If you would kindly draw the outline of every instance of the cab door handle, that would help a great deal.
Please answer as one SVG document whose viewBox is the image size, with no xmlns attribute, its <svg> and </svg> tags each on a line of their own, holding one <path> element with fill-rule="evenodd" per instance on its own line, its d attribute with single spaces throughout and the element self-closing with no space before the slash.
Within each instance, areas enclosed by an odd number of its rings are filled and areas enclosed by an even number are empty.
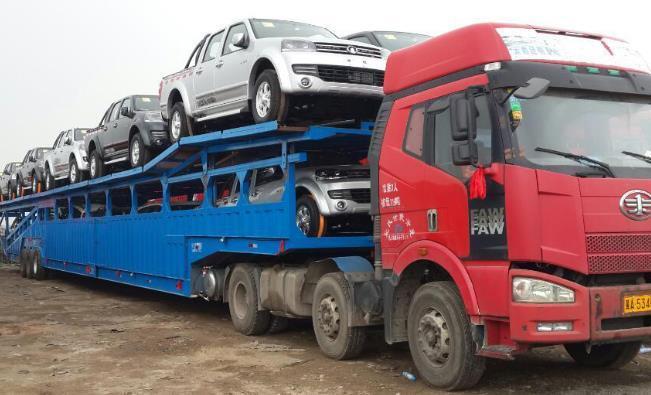
<svg viewBox="0 0 651 395">
<path fill-rule="evenodd" d="M 215 66 L 216 68 L 220 68 L 222 67 L 224 63 L 223 61 L 218 61 L 220 62 L 217 62 Z"/>
<path fill-rule="evenodd" d="M 203 69 L 198 69 L 196 72 L 197 75 L 199 75 L 203 73 Z"/>
<path fill-rule="evenodd" d="M 432 232 L 436 232 L 438 229 L 438 216 L 437 209 L 431 209 L 427 211 L 427 215 L 428 231 Z"/>
</svg>

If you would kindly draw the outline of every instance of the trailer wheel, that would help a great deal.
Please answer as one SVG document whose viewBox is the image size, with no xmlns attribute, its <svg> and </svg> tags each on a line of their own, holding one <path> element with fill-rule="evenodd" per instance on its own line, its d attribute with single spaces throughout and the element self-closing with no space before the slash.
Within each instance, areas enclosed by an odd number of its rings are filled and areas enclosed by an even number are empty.
<svg viewBox="0 0 651 395">
<path fill-rule="evenodd" d="M 247 335 L 260 335 L 266 332 L 270 325 L 271 316 L 268 310 L 258 310 L 258 292 L 254 269 L 251 265 L 245 264 L 237 264 L 230 277 L 228 293 L 229 295 L 229 310 L 233 324 L 238 332 Z"/>
<path fill-rule="evenodd" d="M 46 165 L 45 174 L 45 190 L 48 191 L 54 188 L 55 184 L 55 182 L 54 178 L 51 173 L 49 167 L 49 165 Z"/>
<path fill-rule="evenodd" d="M 178 142 L 181 138 L 189 135 L 189 120 L 187 116 L 183 102 L 177 102 L 172 106 L 171 113 L 169 120 L 169 134 L 170 142 L 174 143 Z"/>
<path fill-rule="evenodd" d="M 251 103 L 251 111 L 255 123 L 261 123 L 276 120 L 281 123 L 285 120 L 283 118 L 286 114 L 286 110 L 287 102 L 281 89 L 276 71 L 272 69 L 266 69 L 257 78 L 254 87 L 254 92 L 253 99 Z"/>
<path fill-rule="evenodd" d="M 21 277 L 26 278 L 28 278 L 28 259 L 27 254 L 28 256 L 27 250 L 23 249 L 21 252 L 19 259 L 20 271 Z"/>
<path fill-rule="evenodd" d="M 325 217 L 321 214 L 315 201 L 310 195 L 303 195 L 296 201 L 296 226 L 303 234 L 309 237 L 320 237 L 324 235 L 325 231 Z"/>
<path fill-rule="evenodd" d="M 24 255 L 21 254 L 21 260 L 23 261 L 26 268 L 26 278 L 31 279 L 35 278 L 34 277 L 34 272 L 30 253 L 28 250 L 24 250 Z"/>
<path fill-rule="evenodd" d="M 312 307 L 312 316 L 313 326 L 317 341 L 323 353 L 330 358 L 341 360 L 354 358 L 362 352 L 366 338 L 366 327 L 351 327 L 352 313 L 349 309 L 352 295 L 349 285 L 342 272 L 328 273 L 320 278 L 315 288 Z"/>
<path fill-rule="evenodd" d="M 150 161 L 151 155 L 149 148 L 145 146 L 141 137 L 140 133 L 136 133 L 131 139 L 129 152 L 130 164 L 132 168 L 140 167 Z"/>
<path fill-rule="evenodd" d="M 89 168 L 90 178 L 95 179 L 104 176 L 105 170 L 104 164 L 101 158 L 97 149 L 96 149 L 91 152 L 90 157 Z"/>
<path fill-rule="evenodd" d="M 47 269 L 42 266 L 42 262 L 40 253 L 37 249 L 32 255 L 31 253 L 31 258 L 32 270 L 33 278 L 39 281 L 45 280 L 47 277 Z"/>
<path fill-rule="evenodd" d="M 423 285 L 417 290 L 409 306 L 408 321 L 408 338 L 410 351 L 416 367 L 422 377 L 432 386 L 449 390 L 459 390 L 472 387 L 479 381 L 485 371 L 485 359 L 475 355 L 475 345 L 472 338 L 470 321 L 460 296 L 453 282 L 435 282 Z"/>
<path fill-rule="evenodd" d="M 627 342 L 625 343 L 619 343 L 598 345 L 594 345 L 590 348 L 590 352 L 587 351 L 585 343 L 575 343 L 563 345 L 567 352 L 578 364 L 588 367 L 597 368 L 618 369 L 630 363 L 638 354 L 641 346 L 641 342 Z"/>
<path fill-rule="evenodd" d="M 289 319 L 285 317 L 273 315 L 271 317 L 270 324 L 269 328 L 267 332 L 270 334 L 274 334 L 283 332 L 288 329 L 289 323 Z"/>
</svg>

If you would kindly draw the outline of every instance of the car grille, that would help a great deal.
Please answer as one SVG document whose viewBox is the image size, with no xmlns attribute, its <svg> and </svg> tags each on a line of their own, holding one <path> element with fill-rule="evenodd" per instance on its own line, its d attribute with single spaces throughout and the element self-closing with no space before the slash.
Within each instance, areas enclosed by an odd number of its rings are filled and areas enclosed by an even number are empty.
<svg viewBox="0 0 651 395">
<path fill-rule="evenodd" d="M 370 189 L 366 188 L 361 188 L 357 189 L 348 189 L 334 190 L 328 191 L 329 198 L 336 199 L 349 200 L 353 201 L 357 203 L 370 203 Z"/>
<path fill-rule="evenodd" d="M 586 244 L 588 256 L 588 269 L 590 274 L 615 273 L 647 272 L 651 271 L 651 234 L 591 234 L 586 236 Z"/>
<path fill-rule="evenodd" d="M 382 58 L 382 53 L 380 49 L 360 46 L 354 45 L 343 44 L 321 43 L 315 43 L 317 52 L 334 53 L 369 57 L 378 58 Z"/>
<path fill-rule="evenodd" d="M 327 82 L 346 83 L 360 84 L 364 85 L 383 86 L 384 78 L 384 71 L 361 68 L 357 68 L 341 66 L 315 65 L 294 65 L 293 69 L 296 74 L 311 75 L 318 77 Z"/>
<path fill-rule="evenodd" d="M 167 139 L 168 135 L 167 131 L 156 131 L 152 130 L 151 133 L 152 138 L 157 139 Z"/>
</svg>

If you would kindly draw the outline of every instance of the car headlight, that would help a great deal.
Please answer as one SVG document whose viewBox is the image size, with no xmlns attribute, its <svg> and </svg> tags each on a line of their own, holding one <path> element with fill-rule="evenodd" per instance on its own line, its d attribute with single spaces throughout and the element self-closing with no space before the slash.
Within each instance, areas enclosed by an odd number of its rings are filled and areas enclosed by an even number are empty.
<svg viewBox="0 0 651 395">
<path fill-rule="evenodd" d="M 316 180 L 337 180 L 342 179 L 346 177 L 346 172 L 338 169 L 317 169 L 315 173 Z"/>
<path fill-rule="evenodd" d="M 281 51 L 316 51 L 316 46 L 313 42 L 304 40 L 286 39 L 281 41 Z"/>
<path fill-rule="evenodd" d="M 576 300 L 574 291 L 565 287 L 549 282 L 541 280 L 523 277 L 514 277 L 512 283 L 512 297 L 514 302 L 533 303 L 572 303 Z"/>
<path fill-rule="evenodd" d="M 151 113 L 146 113 L 144 118 L 144 122 L 163 122 L 162 114 L 159 112 L 153 112 Z"/>
</svg>

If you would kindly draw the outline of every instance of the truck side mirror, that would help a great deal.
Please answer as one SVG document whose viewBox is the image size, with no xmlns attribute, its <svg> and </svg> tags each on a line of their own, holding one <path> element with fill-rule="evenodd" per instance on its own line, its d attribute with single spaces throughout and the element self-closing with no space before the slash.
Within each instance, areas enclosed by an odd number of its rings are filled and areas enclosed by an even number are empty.
<svg viewBox="0 0 651 395">
<path fill-rule="evenodd" d="M 535 77 L 528 80 L 525 86 L 523 86 L 515 90 L 516 91 L 512 94 L 516 97 L 520 99 L 534 99 L 542 95 L 546 92 L 550 85 L 550 81 L 542 78 Z"/>
<path fill-rule="evenodd" d="M 232 38 L 231 43 L 234 47 L 242 48 L 243 49 L 248 47 L 248 39 L 245 33 L 235 33 Z"/>
<path fill-rule="evenodd" d="M 473 96 L 464 94 L 452 98 L 450 108 L 450 115 L 452 139 L 452 160 L 455 165 L 470 165 L 475 164 L 478 160 L 478 148 L 475 141 L 477 130 L 476 122 L 478 113 Z"/>
<path fill-rule="evenodd" d="M 121 107 L 120 112 L 121 115 L 127 117 L 131 117 L 131 111 L 126 107 Z"/>
</svg>

